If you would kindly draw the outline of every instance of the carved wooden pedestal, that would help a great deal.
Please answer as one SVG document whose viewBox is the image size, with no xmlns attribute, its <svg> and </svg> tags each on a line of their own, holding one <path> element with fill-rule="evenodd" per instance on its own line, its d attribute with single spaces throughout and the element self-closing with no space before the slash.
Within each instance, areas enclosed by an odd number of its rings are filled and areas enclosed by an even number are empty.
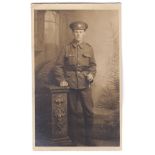
<svg viewBox="0 0 155 155">
<path fill-rule="evenodd" d="M 52 111 L 51 115 L 52 119 L 52 132 L 51 130 L 52 138 L 52 145 L 57 146 L 62 146 L 71 145 L 71 140 L 69 139 L 68 132 L 68 123 L 67 106 L 68 100 L 67 102 L 67 97 L 69 90 L 69 88 L 63 87 L 49 86 L 48 88 L 50 92 L 51 102 L 51 107 Z"/>
</svg>

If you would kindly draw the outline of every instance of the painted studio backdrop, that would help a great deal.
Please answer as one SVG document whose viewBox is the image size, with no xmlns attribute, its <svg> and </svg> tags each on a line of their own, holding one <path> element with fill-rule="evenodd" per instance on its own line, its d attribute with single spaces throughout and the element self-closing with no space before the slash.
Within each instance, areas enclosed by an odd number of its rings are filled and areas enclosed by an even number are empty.
<svg viewBox="0 0 155 155">
<path fill-rule="evenodd" d="M 35 138 L 36 146 L 44 146 L 48 145 L 49 138 L 50 132 L 50 125 L 48 120 L 50 117 L 50 110 L 46 102 L 47 98 L 41 94 L 41 90 L 44 85 L 54 83 L 53 72 L 52 72 L 55 66 L 56 61 L 61 51 L 62 47 L 68 43 L 72 40 L 72 33 L 69 27 L 69 24 L 74 21 L 84 21 L 88 24 L 88 28 L 86 31 L 85 41 L 89 43 L 93 48 L 96 61 L 97 65 L 97 73 L 93 84 L 92 85 L 94 105 L 94 112 L 95 116 L 93 137 L 97 145 L 108 146 L 118 146 L 120 142 L 120 128 L 119 93 L 119 16 L 119 12 L 114 10 L 82 11 L 65 11 L 39 10 L 34 12 L 34 33 L 35 74 Z M 81 112 L 81 107 L 79 107 L 78 111 Z M 82 130 L 82 126 L 78 129 Z M 82 136 L 82 131 L 80 136 L 78 137 Z"/>
</svg>

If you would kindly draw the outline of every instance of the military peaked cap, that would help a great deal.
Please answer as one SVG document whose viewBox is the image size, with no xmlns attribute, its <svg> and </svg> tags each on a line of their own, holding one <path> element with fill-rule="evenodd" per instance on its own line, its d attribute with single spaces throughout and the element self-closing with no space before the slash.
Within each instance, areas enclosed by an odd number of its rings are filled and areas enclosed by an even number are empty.
<svg viewBox="0 0 155 155">
<path fill-rule="evenodd" d="M 76 22 L 72 22 L 70 25 L 70 28 L 73 30 L 86 30 L 88 28 L 88 24 L 82 21 L 74 21 Z"/>
</svg>

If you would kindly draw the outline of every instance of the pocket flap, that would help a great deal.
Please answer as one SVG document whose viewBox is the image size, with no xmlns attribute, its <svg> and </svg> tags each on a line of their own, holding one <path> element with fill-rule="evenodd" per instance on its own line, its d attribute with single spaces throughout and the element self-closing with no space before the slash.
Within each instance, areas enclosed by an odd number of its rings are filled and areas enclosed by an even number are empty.
<svg viewBox="0 0 155 155">
<path fill-rule="evenodd" d="M 90 53 L 83 53 L 82 55 L 85 57 L 91 57 Z"/>
</svg>

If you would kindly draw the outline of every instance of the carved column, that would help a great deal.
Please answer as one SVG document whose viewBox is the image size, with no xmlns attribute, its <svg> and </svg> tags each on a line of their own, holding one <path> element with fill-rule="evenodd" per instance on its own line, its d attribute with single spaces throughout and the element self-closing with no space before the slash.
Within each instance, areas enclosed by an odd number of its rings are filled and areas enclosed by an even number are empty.
<svg viewBox="0 0 155 155">
<path fill-rule="evenodd" d="M 58 146 L 71 145 L 71 140 L 69 139 L 68 132 L 68 121 L 67 108 L 68 104 L 67 106 L 68 100 L 67 102 L 67 97 L 69 90 L 68 88 L 60 87 L 50 86 L 49 88 L 51 95 L 51 107 L 52 111 L 51 115 L 52 119 L 52 132 L 51 130 L 52 138 L 52 145 Z"/>
</svg>

